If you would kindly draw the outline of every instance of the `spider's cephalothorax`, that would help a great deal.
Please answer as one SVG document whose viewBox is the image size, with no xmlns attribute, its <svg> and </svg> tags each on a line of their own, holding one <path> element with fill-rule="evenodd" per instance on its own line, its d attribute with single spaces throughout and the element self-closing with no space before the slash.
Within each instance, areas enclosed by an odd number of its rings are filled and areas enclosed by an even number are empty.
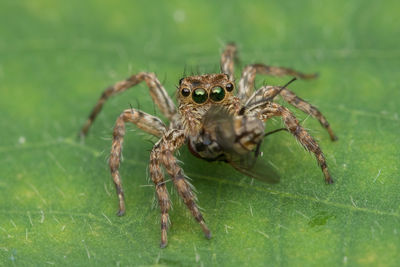
<svg viewBox="0 0 400 267">
<path fill-rule="evenodd" d="M 234 61 L 236 54 L 236 45 L 228 44 L 221 57 L 221 73 L 184 77 L 179 82 L 177 95 L 179 107 L 177 108 L 154 73 L 141 72 L 115 84 L 104 91 L 81 131 L 81 136 L 85 136 L 106 100 L 111 96 L 117 94 L 145 81 L 150 90 L 150 94 L 157 106 L 170 122 L 167 126 L 158 118 L 133 108 L 126 109 L 116 120 L 109 163 L 112 176 L 119 200 L 118 216 L 125 214 L 125 204 L 119 169 L 126 122 L 131 122 L 148 133 L 160 138 L 150 153 L 149 173 L 154 184 L 161 212 L 161 247 L 167 246 L 167 228 L 169 220 L 168 212 L 170 207 L 170 202 L 162 167 L 166 170 L 183 200 L 201 227 L 206 237 L 210 238 L 211 234 L 196 203 L 196 198 L 173 153 L 186 143 L 194 155 L 209 161 L 219 160 L 227 162 L 243 173 L 258 178 L 268 177 L 268 170 L 256 173 L 250 170 L 255 164 L 262 139 L 267 135 L 264 131 L 265 123 L 269 118 L 277 116 L 282 117 L 286 130 L 296 138 L 304 148 L 314 154 L 323 172 L 326 183 L 332 183 L 325 158 L 318 144 L 300 124 L 293 114 L 286 108 L 274 102 L 274 98 L 279 95 L 290 104 L 317 119 L 328 132 L 332 141 L 337 139 L 324 116 L 316 108 L 300 98 L 284 86 L 264 86 L 255 91 L 253 89 L 256 74 L 276 75 L 289 75 L 304 79 L 315 78 L 314 74 L 304 74 L 288 68 L 268 66 L 263 64 L 249 64 L 243 70 L 239 82 L 235 85 L 234 76 Z M 275 182 L 277 178 L 270 176 L 266 181 Z M 260 158 L 257 162 L 263 162 Z"/>
</svg>

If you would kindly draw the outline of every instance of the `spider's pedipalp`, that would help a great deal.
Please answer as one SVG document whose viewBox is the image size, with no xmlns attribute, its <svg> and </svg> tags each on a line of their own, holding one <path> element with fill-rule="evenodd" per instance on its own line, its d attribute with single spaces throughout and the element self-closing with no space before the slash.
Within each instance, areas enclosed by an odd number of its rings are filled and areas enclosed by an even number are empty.
<svg viewBox="0 0 400 267">
<path fill-rule="evenodd" d="M 295 70 L 289 68 L 281 67 L 270 66 L 263 64 L 250 64 L 243 69 L 241 77 L 239 81 L 238 92 L 237 96 L 244 102 L 250 97 L 254 84 L 256 74 L 261 74 L 275 76 L 279 76 L 288 75 L 296 77 L 303 79 L 310 79 L 318 77 L 316 74 L 304 74 Z"/>
<path fill-rule="evenodd" d="M 82 137 L 86 136 L 89 130 L 95 119 L 101 110 L 104 104 L 108 98 L 119 93 L 121 93 L 143 81 L 145 81 L 150 90 L 150 93 L 155 103 L 161 111 L 167 118 L 173 122 L 177 119 L 176 116 L 176 108 L 174 103 L 167 93 L 165 89 L 160 82 L 154 73 L 139 72 L 139 74 L 133 75 L 126 79 L 106 88 L 90 114 L 89 117 L 82 128 L 80 132 L 80 136 Z"/>
</svg>

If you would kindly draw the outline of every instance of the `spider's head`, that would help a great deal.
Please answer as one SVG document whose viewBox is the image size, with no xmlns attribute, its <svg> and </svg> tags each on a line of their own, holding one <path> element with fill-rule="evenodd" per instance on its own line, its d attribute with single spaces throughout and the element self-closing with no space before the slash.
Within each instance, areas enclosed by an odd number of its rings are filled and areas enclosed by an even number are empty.
<svg viewBox="0 0 400 267">
<path fill-rule="evenodd" d="M 192 76 L 186 77 L 181 79 L 179 83 L 178 92 L 177 97 L 180 104 L 208 105 L 213 104 L 220 104 L 228 101 L 232 98 L 233 94 L 234 87 L 234 82 L 230 80 L 228 75 L 224 74 L 204 74 L 206 75 Z"/>
</svg>

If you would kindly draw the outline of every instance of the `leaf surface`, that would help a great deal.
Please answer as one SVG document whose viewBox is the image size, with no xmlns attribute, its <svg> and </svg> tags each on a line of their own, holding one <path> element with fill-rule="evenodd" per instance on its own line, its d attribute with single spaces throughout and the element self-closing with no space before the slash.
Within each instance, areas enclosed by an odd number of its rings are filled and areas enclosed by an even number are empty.
<svg viewBox="0 0 400 267">
<path fill-rule="evenodd" d="M 18 1 L 4 0 L 0 5 L 0 265 L 11 266 L 37 265 L 168 266 L 288 266 L 396 266 L 400 259 L 400 139 L 399 41 L 398 1 L 293 1 L 289 2 L 201 1 L 191 2 L 165 1 Z M 292 108 L 303 124 L 320 142 L 336 184 L 325 186 L 322 174 L 315 161 L 289 134 L 282 132 L 268 137 L 262 148 L 263 159 L 276 165 L 282 181 L 273 185 L 251 180 L 226 165 L 208 163 L 195 158 L 183 147 L 179 156 L 186 174 L 191 178 L 213 238 L 208 241 L 168 181 L 173 206 L 168 248 L 160 250 L 159 210 L 155 203 L 154 189 L 146 171 L 150 150 L 155 139 L 143 134 L 135 127 L 129 125 L 124 144 L 124 160 L 120 168 L 126 197 L 127 214 L 117 218 L 117 199 L 107 165 L 113 126 L 118 115 L 131 104 L 151 114 L 159 115 L 144 84 L 109 100 L 91 130 L 85 144 L 78 143 L 75 136 L 104 88 L 139 71 L 154 71 L 165 85 L 171 97 L 175 97 L 175 87 L 184 72 L 219 72 L 219 55 L 224 43 L 234 40 L 239 46 L 240 63 L 236 68 L 237 80 L 242 66 L 254 62 L 291 67 L 307 73 L 319 72 L 319 78 L 311 81 L 296 81 L 289 88 L 319 108 L 328 119 L 339 138 L 338 142 L 331 143 L 328 135 L 315 120 Z M 257 87 L 265 83 L 283 85 L 290 77 L 274 77 L 258 76 Z M 267 130 L 282 127 L 281 120 L 268 121 Z"/>
</svg>

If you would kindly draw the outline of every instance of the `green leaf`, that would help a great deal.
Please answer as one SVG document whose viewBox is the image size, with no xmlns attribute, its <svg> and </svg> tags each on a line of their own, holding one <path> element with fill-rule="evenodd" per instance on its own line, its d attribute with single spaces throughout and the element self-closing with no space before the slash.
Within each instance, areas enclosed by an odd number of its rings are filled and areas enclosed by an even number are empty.
<svg viewBox="0 0 400 267">
<path fill-rule="evenodd" d="M 0 5 L 0 265 L 11 266 L 38 265 L 86 265 L 251 266 L 288 266 L 397 266 L 400 259 L 400 160 L 400 95 L 398 74 L 400 33 L 397 1 L 292 1 L 288 2 L 206 1 L 187 2 L 171 1 L 18 1 L 4 0 Z M 122 217 L 116 217 L 117 200 L 107 164 L 114 122 L 118 115 L 131 104 L 149 113 L 159 115 L 144 84 L 108 101 L 83 145 L 74 138 L 104 88 L 139 71 L 153 71 L 159 76 L 172 96 L 186 66 L 186 72 L 219 72 L 219 52 L 228 41 L 235 41 L 239 46 L 240 63 L 237 67 L 237 78 L 244 64 L 255 62 L 292 67 L 307 73 L 318 72 L 320 78 L 310 81 L 297 81 L 289 87 L 322 111 L 339 137 L 339 142 L 331 142 L 328 135 L 315 120 L 292 108 L 303 124 L 320 143 L 335 181 L 334 185 L 324 185 L 322 174 L 315 161 L 291 136 L 283 132 L 270 136 L 262 147 L 264 158 L 277 166 L 282 181 L 275 186 L 251 180 L 223 164 L 211 164 L 191 156 L 186 148 L 181 149 L 179 160 L 198 192 L 199 205 L 214 237 L 210 240 L 205 239 L 200 228 L 168 182 L 173 205 L 168 248 L 160 249 L 159 209 L 155 203 L 154 190 L 146 170 L 153 139 L 129 125 L 124 144 L 124 160 L 120 168 L 126 197 L 127 213 Z M 282 85 L 292 77 L 273 78 L 260 76 L 256 84 Z M 268 122 L 268 129 L 282 127 L 281 120 Z"/>
</svg>

